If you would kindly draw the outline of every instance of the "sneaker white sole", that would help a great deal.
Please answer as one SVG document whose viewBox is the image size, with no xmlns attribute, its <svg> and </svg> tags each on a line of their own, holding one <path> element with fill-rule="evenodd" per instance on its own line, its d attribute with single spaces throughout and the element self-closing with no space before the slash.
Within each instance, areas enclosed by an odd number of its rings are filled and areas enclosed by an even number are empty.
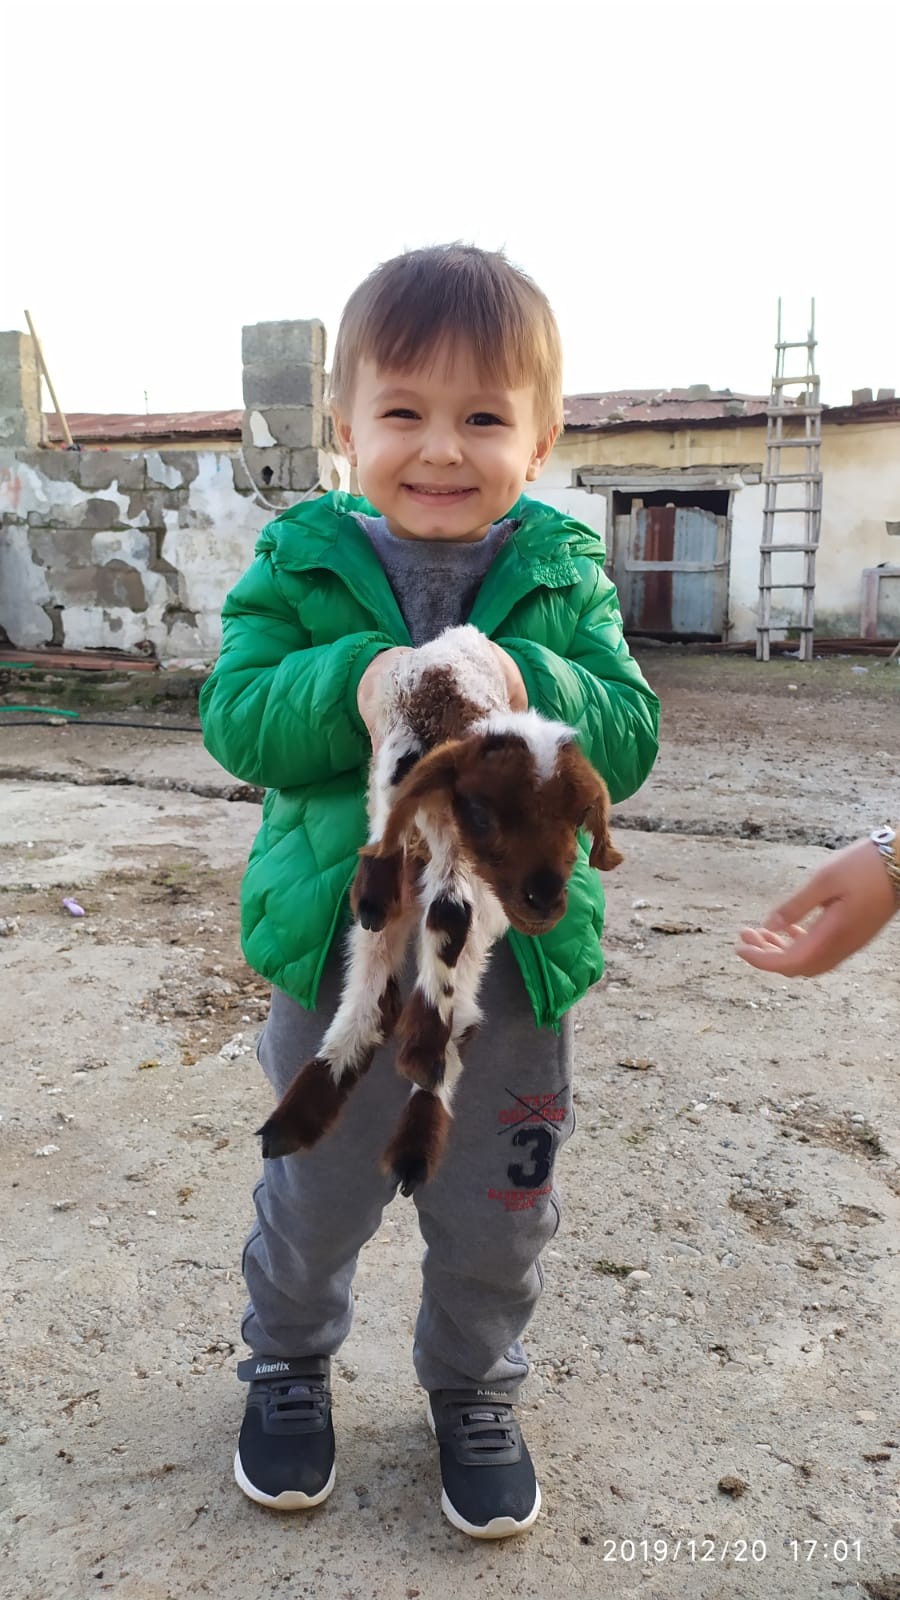
<svg viewBox="0 0 900 1600">
<path fill-rule="evenodd" d="M 322 1504 L 333 1491 L 336 1479 L 336 1470 L 334 1466 L 324 1487 L 315 1495 L 308 1495 L 300 1491 L 283 1491 L 277 1496 L 271 1496 L 266 1494 L 251 1483 L 244 1472 L 238 1451 L 234 1459 L 234 1474 L 236 1482 L 247 1497 L 257 1503 L 279 1511 L 291 1511 L 306 1510 Z"/>
<path fill-rule="evenodd" d="M 511 1517 L 499 1517 L 484 1525 L 473 1525 L 463 1518 L 452 1504 L 445 1490 L 442 1493 L 442 1511 L 452 1525 L 472 1538 L 490 1540 L 497 1540 L 521 1534 L 529 1530 L 537 1519 L 541 1508 L 541 1492 L 537 1485 L 534 1505 L 524 1520 L 517 1520 Z"/>
<path fill-rule="evenodd" d="M 484 1525 L 472 1525 L 454 1507 L 446 1491 L 442 1490 L 441 1510 L 452 1525 L 472 1538 L 495 1540 L 510 1537 L 526 1532 L 533 1526 L 540 1512 L 542 1503 L 540 1487 L 536 1483 L 536 1497 L 532 1508 L 524 1519 L 518 1520 L 511 1517 L 499 1517 Z M 428 1424 L 432 1433 L 436 1438 L 436 1428 L 429 1397 L 426 1408 Z"/>
</svg>

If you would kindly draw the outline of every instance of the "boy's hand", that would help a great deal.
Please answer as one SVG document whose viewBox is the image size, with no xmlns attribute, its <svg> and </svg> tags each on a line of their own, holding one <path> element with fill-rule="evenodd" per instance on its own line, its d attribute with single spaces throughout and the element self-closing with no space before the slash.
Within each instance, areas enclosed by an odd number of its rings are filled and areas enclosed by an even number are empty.
<svg viewBox="0 0 900 1600">
<path fill-rule="evenodd" d="M 399 657 L 408 652 L 410 647 L 392 647 L 380 652 L 371 662 L 361 677 L 357 692 L 357 703 L 359 712 L 369 732 L 373 747 L 374 754 L 380 741 L 376 741 L 375 717 L 379 698 L 379 684 L 383 675 Z"/>
<path fill-rule="evenodd" d="M 511 656 L 493 641 L 489 641 L 505 678 L 510 704 L 510 709 L 515 712 L 528 710 L 528 700 L 526 688 L 520 670 Z"/>
<path fill-rule="evenodd" d="M 800 890 L 771 913 L 762 929 L 743 928 L 737 948 L 738 954 L 753 967 L 790 977 L 813 977 L 833 969 L 874 938 L 898 909 L 895 892 L 879 852 L 870 840 L 864 839 L 838 852 L 806 881 Z M 820 914 L 808 930 L 800 925 L 800 920 L 818 908 Z"/>
</svg>

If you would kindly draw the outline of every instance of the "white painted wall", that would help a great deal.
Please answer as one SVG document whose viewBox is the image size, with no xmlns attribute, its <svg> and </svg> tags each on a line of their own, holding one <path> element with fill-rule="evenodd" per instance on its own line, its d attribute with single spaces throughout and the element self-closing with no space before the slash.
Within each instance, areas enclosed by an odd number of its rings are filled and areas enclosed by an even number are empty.
<svg viewBox="0 0 900 1600">
<path fill-rule="evenodd" d="M 561 505 L 602 532 L 607 498 L 601 493 L 585 494 L 570 487 L 578 470 L 595 466 L 611 473 L 610 488 L 617 470 L 630 478 L 646 469 L 648 488 L 654 472 L 704 468 L 726 478 L 733 491 L 729 610 L 733 640 L 754 640 L 756 635 L 763 485 L 743 482 L 742 470 L 761 471 L 765 456 L 764 426 L 717 429 L 641 429 L 619 434 L 612 430 L 565 436 L 557 443 L 536 495 Z M 900 565 L 900 538 L 887 534 L 886 521 L 900 522 L 900 420 L 857 421 L 830 425 L 825 414 L 822 441 L 823 515 L 816 571 L 816 618 L 822 633 L 859 634 L 863 570 L 881 564 Z M 900 582 L 893 579 L 882 584 L 881 634 L 900 635 Z M 790 591 L 773 597 L 773 618 L 796 622 L 799 616 L 799 593 Z M 776 557 L 777 581 L 796 581 L 801 577 L 802 556 Z M 782 537 L 793 542 L 803 537 L 801 521 L 782 517 Z M 595 513 L 584 506 L 584 499 L 599 503 Z"/>
</svg>

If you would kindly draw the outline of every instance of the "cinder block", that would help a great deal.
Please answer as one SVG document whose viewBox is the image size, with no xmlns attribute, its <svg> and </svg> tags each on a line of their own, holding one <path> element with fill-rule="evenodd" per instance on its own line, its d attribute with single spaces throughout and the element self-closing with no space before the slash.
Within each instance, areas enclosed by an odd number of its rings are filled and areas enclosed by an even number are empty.
<svg viewBox="0 0 900 1600">
<path fill-rule="evenodd" d="M 182 485 L 186 486 L 192 483 L 196 478 L 199 470 L 197 452 L 190 450 L 160 450 L 159 456 L 162 463 L 165 467 L 174 468 L 179 472 Z"/>
<path fill-rule="evenodd" d="M 290 451 L 289 472 L 291 489 L 297 491 L 305 491 L 314 487 L 319 482 L 319 450 L 311 449 Z"/>
<path fill-rule="evenodd" d="M 31 510 L 28 514 L 28 522 L 31 527 L 39 529 L 59 529 L 78 530 L 85 524 L 86 502 L 80 501 L 75 504 L 69 505 L 50 504 L 46 508 Z"/>
<path fill-rule="evenodd" d="M 131 492 L 143 489 L 145 485 L 145 463 L 143 455 L 131 456 L 119 451 L 88 450 L 73 457 L 80 462 L 79 473 L 81 485 L 86 489 L 107 489 L 117 482 L 120 492 Z"/>
<path fill-rule="evenodd" d="M 49 481 L 81 484 L 81 472 L 85 457 L 81 452 L 48 448 L 30 449 L 23 448 L 16 451 L 17 461 L 33 470 Z M 90 487 L 109 487 L 108 483 L 88 485 Z"/>
<path fill-rule="evenodd" d="M 276 445 L 285 448 L 294 449 L 319 448 L 322 440 L 322 414 L 313 408 L 295 406 L 264 409 L 254 408 L 263 419 Z M 249 412 L 244 415 L 242 434 L 244 445 L 253 445 Z"/>
<path fill-rule="evenodd" d="M 40 528 L 36 526 L 29 536 L 29 548 L 36 564 L 49 568 L 53 574 L 55 581 L 74 569 L 94 566 L 93 547 L 93 533 L 88 530 L 54 527 Z"/>
<path fill-rule="evenodd" d="M 188 491 L 183 488 L 178 489 L 148 489 L 131 495 L 126 517 L 121 520 L 131 523 L 137 523 L 145 527 L 166 528 L 165 511 L 179 510 L 187 501 Z M 142 512 L 146 514 L 142 521 Z"/>
<path fill-rule="evenodd" d="M 259 449 L 252 446 L 244 446 L 243 455 L 247 470 L 251 477 L 253 486 L 266 496 L 269 489 L 290 489 L 290 452 L 276 447 Z"/>
<path fill-rule="evenodd" d="M 253 489 L 248 472 L 238 452 L 229 452 L 227 457 L 230 461 L 235 492 L 240 495 L 252 494 Z"/>
<path fill-rule="evenodd" d="M 34 345 L 30 336 L 16 331 L 2 331 L 0 335 L 0 446 L 21 446 L 32 448 L 39 444 L 41 435 L 41 386 Z"/>
<path fill-rule="evenodd" d="M 305 321 L 273 321 L 244 326 L 242 330 L 242 366 L 264 366 L 287 367 L 310 365 L 325 366 L 325 325 L 317 319 Z"/>
<path fill-rule="evenodd" d="M 307 364 L 289 365 L 282 363 L 245 366 L 243 372 L 243 397 L 246 408 L 263 408 L 288 406 L 322 406 L 324 390 L 324 369 Z"/>
</svg>

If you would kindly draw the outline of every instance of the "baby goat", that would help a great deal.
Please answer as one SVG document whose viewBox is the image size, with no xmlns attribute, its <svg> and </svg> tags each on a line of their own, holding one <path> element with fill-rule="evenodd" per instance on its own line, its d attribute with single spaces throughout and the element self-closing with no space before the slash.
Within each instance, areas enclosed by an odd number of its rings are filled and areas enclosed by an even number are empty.
<svg viewBox="0 0 900 1600">
<path fill-rule="evenodd" d="M 406 1195 L 436 1171 L 450 1129 L 452 1096 L 461 1070 L 460 1050 L 479 1024 L 478 989 L 489 948 L 510 926 L 529 936 L 546 932 L 563 917 L 580 826 L 593 833 L 590 865 L 610 870 L 622 860 L 608 834 L 609 798 L 605 784 L 577 747 L 573 729 L 530 712 L 511 713 L 503 674 L 489 640 L 470 625 L 447 630 L 431 643 L 404 654 L 383 680 L 369 790 L 370 833 L 350 895 L 356 920 L 348 940 L 347 975 L 342 1000 L 315 1059 L 304 1067 L 261 1130 L 264 1157 L 274 1158 L 314 1145 L 336 1119 L 346 1098 L 391 1033 L 398 1032 L 397 1070 L 415 1085 L 383 1163 Z M 398 981 L 414 925 L 419 924 L 417 977 L 410 999 L 402 1005 Z"/>
</svg>

